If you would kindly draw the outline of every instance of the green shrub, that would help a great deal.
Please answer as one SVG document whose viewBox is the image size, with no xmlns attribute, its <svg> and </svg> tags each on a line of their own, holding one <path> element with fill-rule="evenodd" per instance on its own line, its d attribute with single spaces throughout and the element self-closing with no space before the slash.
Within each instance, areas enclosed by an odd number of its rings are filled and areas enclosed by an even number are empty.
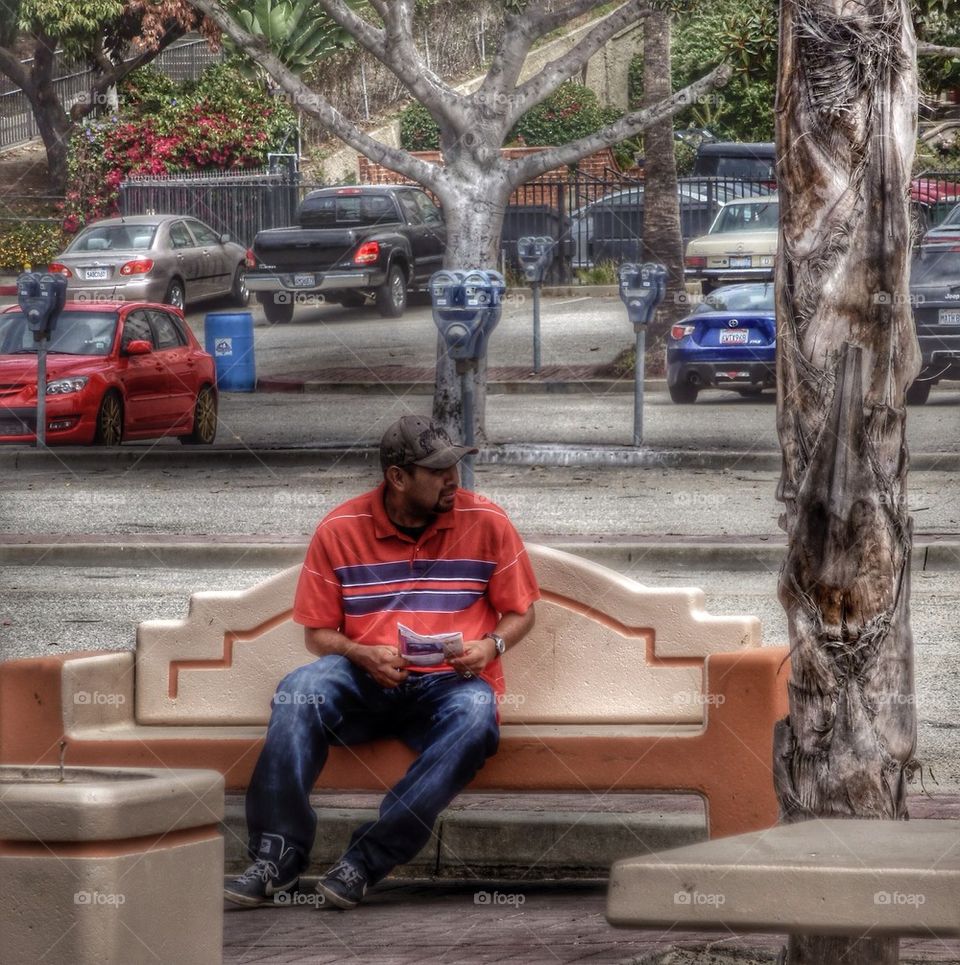
<svg viewBox="0 0 960 965">
<path fill-rule="evenodd" d="M 47 264 L 63 250 L 67 243 L 66 237 L 59 224 L 44 222 L 0 222 L 0 270 L 7 272 L 20 272 L 29 268 L 45 268 Z"/>
<path fill-rule="evenodd" d="M 439 128 L 427 109 L 416 101 L 402 111 L 400 117 L 400 137 L 401 147 L 410 151 L 426 151 L 439 149 Z"/>
</svg>

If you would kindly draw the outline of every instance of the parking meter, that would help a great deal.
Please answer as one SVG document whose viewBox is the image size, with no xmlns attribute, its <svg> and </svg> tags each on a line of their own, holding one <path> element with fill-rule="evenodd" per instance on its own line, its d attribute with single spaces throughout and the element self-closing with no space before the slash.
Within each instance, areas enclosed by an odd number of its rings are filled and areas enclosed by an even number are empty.
<svg viewBox="0 0 960 965">
<path fill-rule="evenodd" d="M 458 372 L 473 365 L 485 354 L 487 339 L 500 320 L 505 283 L 499 273 L 491 271 L 474 271 L 468 272 L 443 271 L 433 274 L 430 284 L 434 321 L 447 346 L 448 353 L 457 363 Z"/>
<path fill-rule="evenodd" d="M 527 281 L 532 285 L 542 284 L 553 261 L 555 246 L 554 240 L 547 236 L 525 236 L 518 239 L 517 244 L 518 259 Z"/>
<path fill-rule="evenodd" d="M 46 397 L 47 387 L 46 368 L 47 342 L 55 327 L 66 300 L 67 279 L 62 275 L 42 274 L 25 272 L 17 278 L 18 303 L 24 315 L 28 329 L 32 331 L 34 340 L 37 344 L 37 392 L 36 437 L 38 447 L 45 447 L 46 423 Z"/>
<path fill-rule="evenodd" d="M 462 438 L 465 445 L 472 446 L 474 437 L 473 392 L 473 372 L 479 359 L 485 355 L 488 337 L 501 319 L 502 301 L 506 286 L 502 275 L 494 271 L 473 270 L 468 272 L 442 271 L 433 274 L 430 284 L 434 321 L 446 345 L 448 354 L 456 363 L 456 369 L 461 378 L 462 415 Z M 463 487 L 473 489 L 473 455 L 466 455 L 462 461 Z"/>
<path fill-rule="evenodd" d="M 667 270 L 663 265 L 652 263 L 637 264 L 625 263 L 618 269 L 620 296 L 626 307 L 629 320 L 633 323 L 635 331 L 651 322 L 657 307 L 662 303 L 666 293 Z"/>
<path fill-rule="evenodd" d="M 646 327 L 653 319 L 656 309 L 662 302 L 666 294 L 667 271 L 663 265 L 652 263 L 637 264 L 625 263 L 618 269 L 620 297 L 627 309 L 628 317 L 633 326 L 636 337 L 635 350 L 635 384 L 633 445 L 638 446 L 642 445 L 643 425 L 643 400 L 645 357 L 645 337 Z"/>
<path fill-rule="evenodd" d="M 65 304 L 67 281 L 63 275 L 39 274 L 27 272 L 20 275 L 17 280 L 17 289 L 18 303 L 26 318 L 27 324 L 37 342 L 47 339 L 53 333 L 58 318 Z"/>
</svg>

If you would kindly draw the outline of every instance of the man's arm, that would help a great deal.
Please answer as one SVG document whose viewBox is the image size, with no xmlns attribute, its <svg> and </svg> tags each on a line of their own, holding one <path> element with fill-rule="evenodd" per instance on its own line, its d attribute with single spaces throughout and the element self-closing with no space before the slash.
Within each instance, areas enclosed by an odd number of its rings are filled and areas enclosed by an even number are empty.
<svg viewBox="0 0 960 965">
<path fill-rule="evenodd" d="M 449 664 L 461 674 L 469 672 L 477 676 L 497 656 L 494 641 L 490 638 L 485 636 L 482 640 L 464 641 L 464 651 L 461 657 L 450 659 Z M 530 632 L 535 622 L 535 609 L 533 604 L 522 614 L 513 612 L 503 614 L 494 631 L 503 638 L 507 650 L 518 643 Z"/>
<path fill-rule="evenodd" d="M 370 674 L 379 685 L 385 688 L 394 688 L 408 677 L 405 660 L 400 654 L 398 648 L 380 645 L 365 645 L 356 643 L 337 630 L 326 628 L 305 628 L 305 642 L 308 650 L 318 656 L 335 655 L 344 656 L 357 666 Z"/>
</svg>

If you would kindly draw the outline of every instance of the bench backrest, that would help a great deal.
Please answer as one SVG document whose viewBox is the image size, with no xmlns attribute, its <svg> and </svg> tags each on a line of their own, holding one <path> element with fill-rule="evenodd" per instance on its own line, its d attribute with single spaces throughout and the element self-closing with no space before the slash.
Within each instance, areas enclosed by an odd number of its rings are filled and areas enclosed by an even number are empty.
<svg viewBox="0 0 960 965">
<path fill-rule="evenodd" d="M 503 658 L 508 691 L 500 710 L 504 723 L 695 723 L 703 719 L 702 686 L 704 659 L 711 653 L 760 646 L 760 624 L 755 616 L 710 616 L 702 611 L 703 592 L 692 588 L 648 588 L 601 565 L 546 547 L 528 543 L 527 548 L 543 592 L 533 633 Z M 139 626 L 136 656 L 136 717 L 143 724 L 232 725 L 267 723 L 275 687 L 284 674 L 314 658 L 305 648 L 303 629 L 289 618 L 300 567 L 294 566 L 247 590 L 232 592 L 198 592 L 191 596 L 188 616 L 182 621 L 146 621 Z"/>
</svg>

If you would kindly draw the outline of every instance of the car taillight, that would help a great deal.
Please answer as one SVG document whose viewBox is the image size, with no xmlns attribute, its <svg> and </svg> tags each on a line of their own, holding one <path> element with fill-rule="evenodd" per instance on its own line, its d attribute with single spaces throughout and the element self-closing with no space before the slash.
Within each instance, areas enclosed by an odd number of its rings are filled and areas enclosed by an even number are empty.
<svg viewBox="0 0 960 965">
<path fill-rule="evenodd" d="M 254 253 L 252 249 L 248 248 L 245 255 L 245 268 L 252 269 L 256 267 L 256 258 Z"/>
<path fill-rule="evenodd" d="M 150 259 L 137 259 L 126 263 L 119 269 L 119 274 L 125 276 L 149 273 L 152 269 L 155 263 Z"/>
<path fill-rule="evenodd" d="M 375 262 L 379 259 L 380 253 L 380 248 L 379 243 L 374 241 L 364 243 L 360 246 L 355 255 L 353 260 L 355 264 L 370 264 Z"/>
<path fill-rule="evenodd" d="M 64 265 L 60 263 L 52 263 L 48 265 L 48 272 L 52 274 L 57 273 L 61 274 L 68 278 L 72 277 L 72 271 Z"/>
<path fill-rule="evenodd" d="M 692 256 L 686 256 L 685 261 L 686 267 L 693 268 L 705 268 L 707 260 L 705 256 L 698 256 L 694 255 Z"/>
<path fill-rule="evenodd" d="M 686 325 L 678 324 L 671 327 L 670 334 L 671 338 L 675 340 L 680 340 L 687 336 L 691 335 L 695 329 L 695 325 Z"/>
</svg>

